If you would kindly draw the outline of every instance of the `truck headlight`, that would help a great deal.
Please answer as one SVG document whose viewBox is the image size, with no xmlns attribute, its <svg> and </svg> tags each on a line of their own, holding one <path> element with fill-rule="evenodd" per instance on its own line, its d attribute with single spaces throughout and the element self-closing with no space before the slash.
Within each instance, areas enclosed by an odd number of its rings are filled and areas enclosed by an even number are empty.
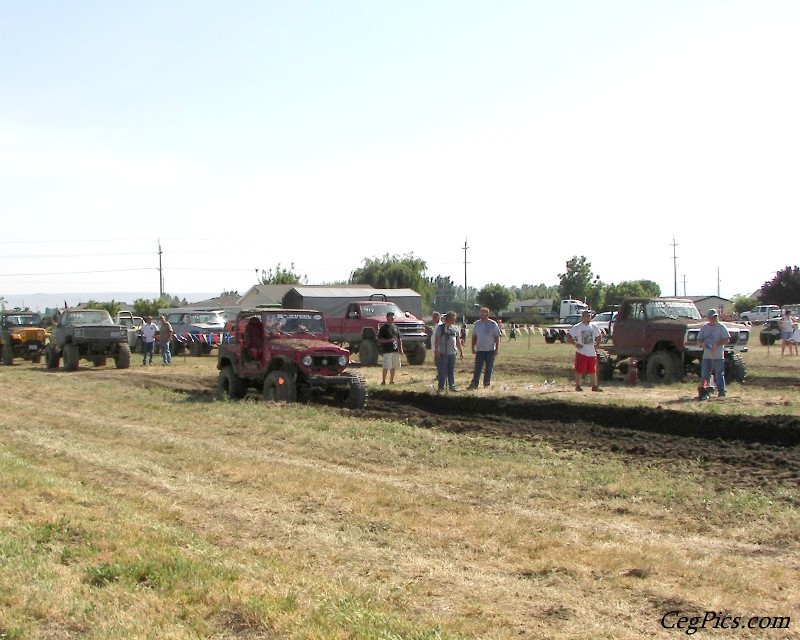
<svg viewBox="0 0 800 640">
<path fill-rule="evenodd" d="M 83 337 L 84 333 L 83 329 L 75 329 L 75 336 L 78 337 Z"/>
<path fill-rule="evenodd" d="M 348 366 L 347 365 L 350 359 L 346 356 L 343 355 L 339 357 L 338 362 L 339 366 L 342 367 Z"/>
<path fill-rule="evenodd" d="M 699 332 L 698 330 L 693 330 L 695 331 L 690 331 L 687 333 L 687 337 L 686 339 L 688 343 L 696 343 L 697 341 L 698 336 Z"/>
<path fill-rule="evenodd" d="M 307 367 L 311 366 L 313 362 L 313 357 L 309 355 L 305 355 L 302 360 L 302 364 Z"/>
</svg>

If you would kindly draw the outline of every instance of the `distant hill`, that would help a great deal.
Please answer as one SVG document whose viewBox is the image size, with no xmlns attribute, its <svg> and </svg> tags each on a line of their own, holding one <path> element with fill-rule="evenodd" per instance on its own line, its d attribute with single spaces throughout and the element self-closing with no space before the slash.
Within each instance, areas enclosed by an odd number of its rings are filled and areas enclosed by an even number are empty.
<svg viewBox="0 0 800 640">
<path fill-rule="evenodd" d="M 158 297 L 158 293 L 148 292 L 93 292 L 91 293 L 40 293 L 21 295 L 7 295 L 0 293 L 5 302 L 5 307 L 11 309 L 18 307 L 29 308 L 33 311 L 43 312 L 48 308 L 63 308 L 65 302 L 70 306 L 93 300 L 100 302 L 113 301 L 130 304 L 137 299 L 153 299 Z M 216 296 L 220 293 L 174 293 L 169 295 L 175 295 L 190 302 L 199 302 Z"/>
</svg>

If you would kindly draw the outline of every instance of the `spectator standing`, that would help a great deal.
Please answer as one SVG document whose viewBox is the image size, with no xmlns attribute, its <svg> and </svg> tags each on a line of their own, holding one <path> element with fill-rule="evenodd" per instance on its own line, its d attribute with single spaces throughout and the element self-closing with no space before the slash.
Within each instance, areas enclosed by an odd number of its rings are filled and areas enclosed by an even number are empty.
<svg viewBox="0 0 800 640">
<path fill-rule="evenodd" d="M 566 336 L 568 342 L 576 347 L 575 364 L 575 391 L 582 391 L 581 383 L 583 375 L 588 375 L 591 383 L 593 392 L 600 392 L 597 379 L 597 349 L 602 338 L 602 332 L 596 325 L 590 324 L 591 316 L 589 310 L 584 310 L 581 315 L 581 321 L 570 328 Z"/>
<path fill-rule="evenodd" d="M 800 346 L 800 326 L 798 323 L 794 323 L 793 328 L 792 339 L 791 341 L 794 348 L 794 355 L 798 355 L 798 350 Z"/>
<path fill-rule="evenodd" d="M 159 337 L 162 360 L 164 365 L 171 365 L 172 361 L 171 350 L 171 342 L 173 335 L 173 331 L 172 326 L 164 315 L 160 315 L 159 333 Z"/>
<path fill-rule="evenodd" d="M 145 316 L 145 322 L 142 327 L 141 332 L 143 340 L 143 365 L 147 365 L 149 360 L 149 364 L 152 365 L 153 353 L 154 353 L 155 339 L 158 329 L 157 325 L 153 322 L 151 316 Z"/>
<path fill-rule="evenodd" d="M 475 357 L 473 377 L 467 390 L 477 390 L 482 370 L 483 372 L 483 388 L 488 388 L 491 383 L 491 378 L 495 359 L 499 351 L 501 336 L 499 325 L 493 320 L 489 318 L 489 309 L 484 307 L 480 311 L 480 319 L 473 324 L 472 331 L 471 349 Z"/>
<path fill-rule="evenodd" d="M 709 395 L 709 385 L 712 373 L 717 387 L 718 397 L 725 397 L 726 389 L 724 373 L 724 346 L 730 342 L 730 335 L 726 327 L 719 322 L 717 311 L 712 309 L 707 312 L 708 322 L 701 328 L 698 334 L 698 343 L 704 346 L 703 356 L 701 366 L 701 379 L 698 389 L 698 400 L 707 400 Z"/>
<path fill-rule="evenodd" d="M 778 321 L 778 326 L 780 331 L 781 343 L 781 355 L 784 355 L 784 352 L 787 346 L 789 347 L 789 355 L 792 355 L 792 348 L 790 342 L 792 338 L 793 328 L 793 320 L 790 309 L 786 309 L 783 315 Z"/>
<path fill-rule="evenodd" d="M 437 355 L 436 359 L 438 376 L 438 393 L 444 392 L 446 383 L 450 391 L 456 392 L 455 379 L 455 366 L 457 353 L 463 360 L 463 353 L 459 328 L 455 325 L 456 315 L 455 311 L 449 311 L 445 316 L 445 322 L 438 326 L 434 334 L 434 350 Z"/>
<path fill-rule="evenodd" d="M 390 311 L 386 315 L 388 321 L 379 328 L 377 343 L 381 346 L 383 355 L 382 385 L 386 384 L 387 371 L 389 372 L 390 382 L 393 385 L 396 371 L 401 365 L 400 357 L 404 352 L 401 336 L 398 328 L 394 323 L 394 313 Z"/>
</svg>

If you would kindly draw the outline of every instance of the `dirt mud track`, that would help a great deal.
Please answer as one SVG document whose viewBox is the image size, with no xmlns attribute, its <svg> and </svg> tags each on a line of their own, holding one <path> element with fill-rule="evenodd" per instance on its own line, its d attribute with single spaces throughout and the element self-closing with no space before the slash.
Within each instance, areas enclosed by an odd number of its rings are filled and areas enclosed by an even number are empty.
<svg viewBox="0 0 800 640">
<path fill-rule="evenodd" d="M 704 471 L 732 486 L 757 486 L 782 483 L 796 485 L 800 478 L 800 420 L 790 416 L 738 416 L 691 413 L 657 408 L 575 404 L 549 400 L 534 400 L 515 397 L 482 397 L 465 394 L 436 395 L 407 391 L 379 390 L 371 393 L 366 409 L 355 411 L 342 410 L 366 419 L 396 420 L 422 428 L 494 438 L 511 438 L 544 443 L 558 450 L 588 450 L 613 453 L 632 463 L 656 466 L 673 464 L 678 460 L 693 460 Z M 167 388 L 179 393 L 213 398 L 215 381 L 204 377 L 164 376 L 132 372 L 134 384 Z"/>
</svg>

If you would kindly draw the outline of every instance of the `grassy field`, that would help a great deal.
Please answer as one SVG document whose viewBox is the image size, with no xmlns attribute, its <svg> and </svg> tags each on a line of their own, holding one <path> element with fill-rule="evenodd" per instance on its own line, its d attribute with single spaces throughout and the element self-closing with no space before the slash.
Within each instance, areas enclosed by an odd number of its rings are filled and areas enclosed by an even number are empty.
<svg viewBox="0 0 800 640">
<path fill-rule="evenodd" d="M 71 374 L 26 364 L 0 368 L 0 639 L 37 638 L 387 638 L 659 638 L 689 635 L 692 615 L 738 616 L 741 626 L 757 615 L 765 630 L 718 630 L 714 637 L 800 638 L 800 488 L 783 484 L 755 489 L 713 477 L 692 459 L 654 466 L 627 455 L 556 451 L 544 444 L 443 433 L 398 421 L 363 420 L 345 411 L 316 406 L 270 406 L 256 400 L 224 404 L 202 394 L 181 394 L 140 384 L 134 374 L 215 379 L 213 358 L 177 358 L 172 368 L 143 369 L 135 357 L 130 371 L 82 368 Z M 612 382 L 604 394 L 574 393 L 570 381 L 571 348 L 523 338 L 503 345 L 492 390 L 476 392 L 551 398 L 581 403 L 666 404 L 688 411 L 798 414 L 800 357 L 784 357 L 755 343 L 747 357 L 751 384 L 734 386 L 725 402 L 693 403 L 694 381 L 662 388 Z M 396 388 L 430 392 L 434 373 L 430 364 L 401 369 Z M 458 384 L 466 388 L 471 356 L 459 365 Z M 365 371 L 372 386 L 378 383 L 378 369 Z"/>
</svg>

